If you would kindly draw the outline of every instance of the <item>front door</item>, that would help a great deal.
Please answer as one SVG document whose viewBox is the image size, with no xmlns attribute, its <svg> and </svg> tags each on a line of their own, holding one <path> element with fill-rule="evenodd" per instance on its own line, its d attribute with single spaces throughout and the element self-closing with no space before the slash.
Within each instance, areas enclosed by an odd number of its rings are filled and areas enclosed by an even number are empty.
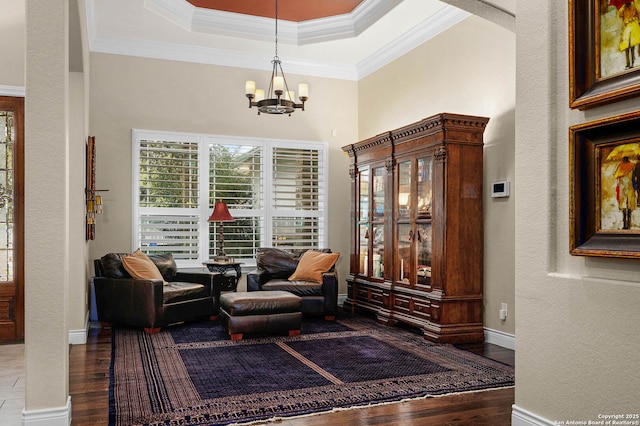
<svg viewBox="0 0 640 426">
<path fill-rule="evenodd" d="M 24 98 L 0 96 L 0 342 L 24 340 L 24 290 L 23 239 L 24 175 Z"/>
</svg>

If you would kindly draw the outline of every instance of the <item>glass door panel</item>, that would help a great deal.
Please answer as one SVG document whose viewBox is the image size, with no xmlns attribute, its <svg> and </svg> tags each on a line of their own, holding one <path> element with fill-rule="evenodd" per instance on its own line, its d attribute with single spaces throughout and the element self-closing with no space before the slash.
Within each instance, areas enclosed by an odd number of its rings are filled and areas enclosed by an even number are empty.
<svg viewBox="0 0 640 426">
<path fill-rule="evenodd" d="M 398 272 L 398 280 L 407 284 L 411 284 L 413 282 L 412 271 L 413 270 L 411 258 L 412 246 L 412 241 L 411 224 L 407 223 L 403 224 L 398 224 L 398 257 L 399 257 L 397 270 Z"/>
<path fill-rule="evenodd" d="M 359 205 L 359 222 L 365 222 L 369 220 L 369 170 L 365 169 L 360 172 Z"/>
<path fill-rule="evenodd" d="M 367 223 L 359 225 L 359 269 L 358 271 L 360 275 L 367 276 L 369 269 L 368 263 L 369 258 L 368 254 L 369 232 L 369 227 Z"/>
<path fill-rule="evenodd" d="M 417 253 L 417 280 L 418 284 L 429 285 L 431 280 L 431 265 L 432 243 L 431 223 L 418 223 L 416 227 Z"/>
<path fill-rule="evenodd" d="M 411 180 L 411 161 L 406 161 L 399 164 L 398 175 L 398 193 L 397 204 L 398 217 L 408 219 L 410 215 L 411 193 L 412 189 Z"/>
<path fill-rule="evenodd" d="M 384 206 L 385 186 L 386 170 L 383 166 L 379 168 L 373 168 L 373 189 L 372 193 L 373 195 L 373 204 L 372 204 L 374 220 L 383 220 L 384 216 L 384 212 L 385 204 Z"/>
<path fill-rule="evenodd" d="M 422 158 L 418 158 L 417 163 L 417 218 L 431 217 L 432 195 L 432 183 L 433 161 L 433 157 L 426 157 Z"/>
<path fill-rule="evenodd" d="M 358 273 L 367 277 L 369 269 L 369 227 L 370 213 L 369 209 L 370 205 L 370 172 L 368 167 L 360 171 L 359 178 L 359 208 L 357 221 L 358 233 Z"/>
<path fill-rule="evenodd" d="M 372 267 L 371 276 L 375 278 L 384 278 L 384 225 L 380 224 L 372 225 L 372 230 L 369 237 L 372 237 Z"/>
</svg>

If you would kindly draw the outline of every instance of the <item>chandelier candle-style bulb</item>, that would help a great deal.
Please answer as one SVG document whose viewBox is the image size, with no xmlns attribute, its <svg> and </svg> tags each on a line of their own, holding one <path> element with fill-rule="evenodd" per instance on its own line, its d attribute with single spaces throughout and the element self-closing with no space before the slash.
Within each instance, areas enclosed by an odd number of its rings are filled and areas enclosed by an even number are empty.
<svg viewBox="0 0 640 426">
<path fill-rule="evenodd" d="M 255 81 L 246 81 L 245 86 L 245 93 L 247 96 L 250 95 L 253 97 L 255 93 L 256 89 L 256 85 Z"/>
<path fill-rule="evenodd" d="M 265 93 L 264 89 L 257 89 L 255 92 L 255 101 L 258 102 L 259 102 L 265 99 Z"/>
<path fill-rule="evenodd" d="M 300 100 L 304 101 L 308 99 L 309 91 L 309 87 L 307 83 L 300 83 L 298 86 L 298 91 Z"/>
<path fill-rule="evenodd" d="M 281 96 L 284 91 L 284 78 L 281 76 L 275 76 L 273 79 L 273 85 L 274 91 L 276 95 Z"/>
<path fill-rule="evenodd" d="M 290 91 L 287 92 L 287 99 L 293 101 L 295 101 L 295 92 L 290 90 Z"/>
</svg>

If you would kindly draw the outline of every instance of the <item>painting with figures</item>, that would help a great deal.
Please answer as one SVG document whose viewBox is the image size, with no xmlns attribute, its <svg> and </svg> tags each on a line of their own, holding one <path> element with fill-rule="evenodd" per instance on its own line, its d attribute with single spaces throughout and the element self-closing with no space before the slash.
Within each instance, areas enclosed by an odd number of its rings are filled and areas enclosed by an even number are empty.
<svg viewBox="0 0 640 426">
<path fill-rule="evenodd" d="M 598 148 L 599 167 L 600 173 L 600 228 L 604 231 L 640 231 L 640 140 L 604 145 Z"/>
<path fill-rule="evenodd" d="M 597 0 L 599 4 L 599 31 L 600 37 L 599 50 L 600 67 L 599 65 L 600 79 L 613 76 L 640 66 L 640 0 Z"/>
</svg>

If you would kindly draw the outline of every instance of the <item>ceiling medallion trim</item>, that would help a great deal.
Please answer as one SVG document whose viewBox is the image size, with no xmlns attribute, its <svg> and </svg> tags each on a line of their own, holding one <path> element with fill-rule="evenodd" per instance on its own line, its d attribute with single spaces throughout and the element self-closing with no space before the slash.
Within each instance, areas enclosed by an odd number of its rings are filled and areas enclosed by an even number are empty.
<svg viewBox="0 0 640 426">
<path fill-rule="evenodd" d="M 189 31 L 221 35 L 226 35 L 264 41 L 270 41 L 272 37 L 272 18 L 267 18 L 195 7 L 185 0 L 144 0 L 144 7 L 162 16 Z M 403 0 L 365 0 L 350 13 L 319 19 L 309 20 L 298 23 L 287 21 L 281 21 L 280 36 L 282 42 L 299 45 L 355 37 L 399 4 Z"/>
</svg>

